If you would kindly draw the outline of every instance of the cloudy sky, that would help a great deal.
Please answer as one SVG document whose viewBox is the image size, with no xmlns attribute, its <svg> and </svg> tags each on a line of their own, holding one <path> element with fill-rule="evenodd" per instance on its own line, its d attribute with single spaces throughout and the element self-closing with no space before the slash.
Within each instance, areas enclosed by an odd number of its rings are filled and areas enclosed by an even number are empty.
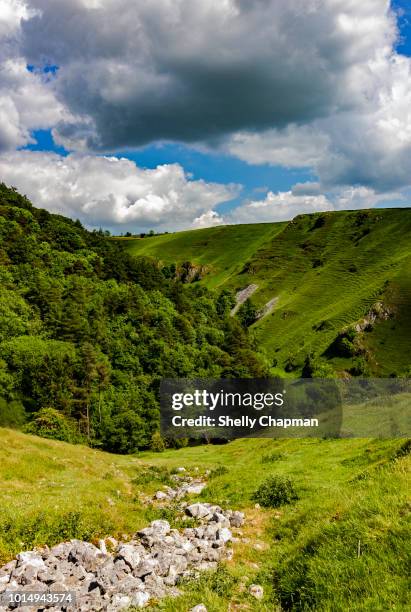
<svg viewBox="0 0 411 612">
<path fill-rule="evenodd" d="M 302 212 L 411 205 L 411 4 L 410 0 L 131 0 L 0 0 L 0 179 L 19 188 L 39 206 L 78 218 L 88 226 L 109 228 L 116 233 L 152 229 L 160 231 L 233 223 L 260 222 L 289 219 Z"/>
</svg>

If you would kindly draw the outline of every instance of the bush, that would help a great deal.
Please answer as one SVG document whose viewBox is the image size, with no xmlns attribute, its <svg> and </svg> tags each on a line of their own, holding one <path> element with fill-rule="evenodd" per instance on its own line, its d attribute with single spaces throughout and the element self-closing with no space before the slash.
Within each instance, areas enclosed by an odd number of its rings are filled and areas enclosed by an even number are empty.
<svg viewBox="0 0 411 612">
<path fill-rule="evenodd" d="M 282 505 L 290 504 L 298 499 L 298 495 L 295 489 L 293 482 L 288 478 L 280 476 L 271 476 L 261 484 L 259 488 L 253 494 L 252 499 L 264 507 L 276 508 Z"/>
<path fill-rule="evenodd" d="M 79 443 L 84 442 L 83 438 L 78 432 L 75 420 L 67 417 L 62 413 L 52 408 L 42 408 L 35 416 L 33 420 L 24 429 L 26 433 L 34 434 L 43 437 L 71 443 Z"/>
<path fill-rule="evenodd" d="M 155 452 L 162 452 L 165 450 L 166 446 L 162 437 L 160 433 L 158 432 L 154 432 L 151 439 L 150 449 Z"/>
</svg>

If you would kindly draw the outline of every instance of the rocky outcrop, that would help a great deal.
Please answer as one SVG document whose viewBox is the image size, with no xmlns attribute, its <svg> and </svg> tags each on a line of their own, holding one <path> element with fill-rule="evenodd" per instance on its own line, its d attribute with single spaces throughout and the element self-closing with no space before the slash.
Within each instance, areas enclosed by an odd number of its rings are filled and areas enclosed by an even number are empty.
<svg viewBox="0 0 411 612">
<path fill-rule="evenodd" d="M 388 319 L 392 318 L 394 314 L 391 308 L 384 304 L 384 303 L 380 301 L 375 303 L 367 314 L 364 318 L 354 325 L 355 332 L 361 332 L 365 331 L 369 329 L 378 321 L 388 320 Z"/>
<path fill-rule="evenodd" d="M 116 542 L 113 537 L 101 540 L 99 547 L 91 543 L 75 540 L 59 544 L 51 548 L 45 547 L 36 550 L 20 553 L 15 559 L 0 569 L 0 595 L 6 591 L 16 591 L 46 593 L 72 591 L 76 598 L 75 604 L 58 607 L 44 605 L 24 608 L 26 612 L 42 610 L 104 611 L 113 612 L 126 609 L 131 606 L 142 608 L 152 599 L 160 599 L 167 595 L 179 595 L 177 585 L 182 578 L 195 575 L 200 571 L 214 569 L 219 561 L 232 556 L 232 549 L 228 546 L 233 538 L 232 529 L 242 526 L 245 517 L 241 512 L 223 509 L 219 506 L 207 503 L 186 504 L 180 509 L 185 516 L 194 520 L 196 525 L 182 530 L 172 529 L 168 521 L 156 519 L 147 527 L 136 533 L 129 542 Z M 0 611 L 14 609 L 0 605 Z"/>
</svg>

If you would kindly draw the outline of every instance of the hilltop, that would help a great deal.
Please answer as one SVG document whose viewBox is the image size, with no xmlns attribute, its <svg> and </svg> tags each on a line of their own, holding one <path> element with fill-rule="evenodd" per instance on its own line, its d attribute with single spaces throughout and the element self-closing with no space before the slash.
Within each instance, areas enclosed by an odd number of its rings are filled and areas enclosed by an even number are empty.
<svg viewBox="0 0 411 612">
<path fill-rule="evenodd" d="M 299 216 L 287 223 L 240 225 L 203 229 L 122 241 L 128 253 L 153 257 L 161 262 L 181 264 L 188 262 L 204 268 L 199 284 L 238 292 L 252 285 L 259 285 L 250 300 L 258 311 L 273 299 L 274 307 L 266 316 L 251 325 L 259 347 L 265 350 L 272 367 L 271 373 L 296 375 L 317 373 L 325 375 L 369 375 L 386 376 L 406 374 L 410 369 L 411 320 L 411 208 L 331 212 Z"/>
</svg>

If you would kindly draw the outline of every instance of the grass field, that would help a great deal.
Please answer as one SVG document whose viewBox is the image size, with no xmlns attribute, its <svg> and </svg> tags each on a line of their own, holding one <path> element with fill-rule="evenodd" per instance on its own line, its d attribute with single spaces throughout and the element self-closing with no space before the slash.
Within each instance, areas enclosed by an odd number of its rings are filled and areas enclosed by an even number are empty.
<svg viewBox="0 0 411 612">
<path fill-rule="evenodd" d="M 0 433 L 0 559 L 4 562 L 22 549 L 45 543 L 51 544 L 72 537 L 91 539 L 106 535 L 130 534 L 155 517 L 173 518 L 173 508 L 160 510 L 145 506 L 140 496 L 162 487 L 172 469 L 183 465 L 189 470 L 212 470 L 207 487 L 199 497 L 233 508 L 244 509 L 247 519 L 242 538 L 249 541 L 235 543 L 235 559 L 213 575 L 186 586 L 181 599 L 162 602 L 157 609 L 182 612 L 201 602 L 212 612 L 240 609 L 268 611 L 279 610 L 359 611 L 409 610 L 410 517 L 411 511 L 409 467 L 411 463 L 408 446 L 404 441 L 342 440 L 239 440 L 223 446 L 203 446 L 135 456 L 116 456 L 82 447 L 42 439 L 3 429 Z M 255 509 L 252 495 L 259 484 L 272 474 L 285 475 L 293 480 L 299 496 L 295 503 L 273 510 Z M 246 586 L 252 583 L 263 584 L 265 599 L 258 603 L 248 595 Z"/>
<path fill-rule="evenodd" d="M 253 326 L 259 347 L 263 349 L 273 367 L 272 373 L 283 373 L 286 366 L 300 376 L 306 356 L 312 352 L 322 358 L 340 332 L 350 325 L 362 320 L 377 302 L 383 302 L 390 311 L 390 319 L 376 322 L 372 329 L 362 335 L 361 342 L 369 373 L 379 376 L 402 375 L 411 367 L 410 349 L 411 341 L 411 208 L 361 211 L 346 211 L 299 216 L 289 223 L 229 226 L 184 232 L 141 239 L 126 239 L 124 244 L 131 254 L 155 257 L 165 263 L 189 261 L 196 264 L 209 264 L 210 271 L 201 282 L 211 288 L 227 287 L 237 291 L 253 283 L 259 286 L 251 298 L 259 308 L 276 296 L 278 300 L 273 311 Z M 352 367 L 352 360 L 338 355 L 326 355 L 337 375 Z"/>
</svg>

